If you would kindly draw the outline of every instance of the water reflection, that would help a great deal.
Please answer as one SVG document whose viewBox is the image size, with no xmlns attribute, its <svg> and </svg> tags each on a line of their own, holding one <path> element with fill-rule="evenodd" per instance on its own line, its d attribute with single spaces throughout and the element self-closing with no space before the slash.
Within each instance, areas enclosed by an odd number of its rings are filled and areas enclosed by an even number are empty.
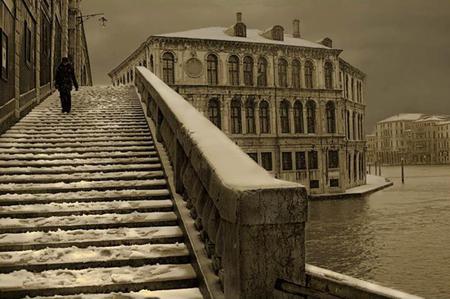
<svg viewBox="0 0 450 299">
<path fill-rule="evenodd" d="M 450 298 L 450 225 L 450 167 L 406 167 L 406 184 L 402 185 L 399 178 L 399 168 L 385 168 L 383 174 L 393 179 L 395 186 L 360 200 L 324 201 L 311 202 L 309 209 L 309 221 L 307 225 L 307 262 L 366 280 L 371 280 L 430 298 Z"/>
</svg>

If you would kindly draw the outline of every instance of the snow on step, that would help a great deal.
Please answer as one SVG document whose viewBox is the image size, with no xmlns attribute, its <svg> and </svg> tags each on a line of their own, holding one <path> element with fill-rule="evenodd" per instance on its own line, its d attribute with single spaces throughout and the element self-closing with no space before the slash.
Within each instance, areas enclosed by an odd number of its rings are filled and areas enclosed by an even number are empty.
<svg viewBox="0 0 450 299">
<path fill-rule="evenodd" d="M 199 289 L 197 288 L 190 288 L 188 289 L 160 290 L 155 291 L 145 290 L 140 290 L 139 292 L 121 293 L 97 294 L 86 294 L 71 296 L 63 296 L 41 297 L 35 297 L 31 299 L 122 299 L 186 299 L 202 299 L 203 297 Z"/>
<path fill-rule="evenodd" d="M 0 160 L 0 166 L 8 167 L 17 166 L 47 166 L 70 165 L 92 165 L 105 164 L 109 165 L 114 164 L 132 164 L 145 163 L 160 162 L 159 158 L 155 157 L 133 157 L 129 158 L 97 158 L 75 159 L 61 159 L 39 160 Z"/>
<path fill-rule="evenodd" d="M 61 229 L 65 230 L 78 229 L 101 228 L 126 227 L 152 226 L 171 225 L 178 219 L 174 212 L 155 212 L 145 213 L 133 212 L 128 214 L 112 214 L 90 215 L 81 215 L 61 216 L 43 217 L 23 219 L 13 218 L 0 218 L 0 233 L 11 232 L 45 231 Z"/>
<path fill-rule="evenodd" d="M 108 142 L 117 141 L 121 142 L 126 141 L 148 141 L 152 138 L 144 135 L 139 137 L 131 136 L 102 136 L 94 137 L 90 136 L 86 137 L 61 137 L 63 136 L 47 138 L 49 137 L 32 138 L 26 137 L 18 138 L 4 137 L 0 137 L 0 142 L 15 143 L 53 143 L 82 142 L 84 143 L 89 142 L 101 142 L 110 141 Z"/>
<path fill-rule="evenodd" d="M 65 166 L 41 167 L 2 167 L 1 172 L 3 174 L 48 174 L 65 173 L 88 172 L 106 172 L 127 171 L 150 170 L 161 169 L 161 163 L 143 163 L 141 164 L 129 164 L 121 165 L 123 164 L 107 165 L 95 165 Z"/>
<path fill-rule="evenodd" d="M 38 154 L 29 153 L 21 154 L 0 154 L 0 160 L 38 160 L 65 159 L 72 159 L 95 158 L 115 158 L 148 157 L 157 155 L 157 151 L 141 151 L 143 152 L 129 151 L 124 152 L 118 151 L 105 151 L 103 152 L 69 153 Z"/>
<path fill-rule="evenodd" d="M 147 211 L 157 211 L 162 210 L 166 211 L 172 208 L 173 204 L 171 200 L 167 199 L 168 200 L 147 200 L 125 201 L 93 202 L 79 202 L 57 203 L 20 205 L 0 206 L 0 217 L 23 217 L 39 217 L 39 215 L 59 216 L 66 215 L 94 214 L 111 213 L 129 213 L 133 211 L 138 211 L 142 212 Z"/>
<path fill-rule="evenodd" d="M 90 181 L 101 180 L 112 180 L 116 179 L 121 180 L 152 179 L 157 178 L 164 178 L 164 171 L 142 171 L 136 172 L 132 171 L 128 171 L 124 172 L 105 173 L 101 172 L 91 173 L 87 172 L 83 173 L 63 174 L 36 174 L 32 176 L 28 175 L 0 175 L 0 183 L 38 183 L 61 182 Z"/>
<path fill-rule="evenodd" d="M 1 148 L 52 148 L 73 147 L 71 148 L 78 147 L 106 147 L 129 146 L 150 146 L 154 143 L 150 140 L 145 141 L 111 141 L 89 142 L 78 141 L 68 142 L 41 143 L 31 143 L 9 142 L 1 142 L 0 145 Z"/>
<path fill-rule="evenodd" d="M 0 287 L 3 291 L 5 298 L 18 298 L 22 294 L 37 293 L 44 290 L 54 290 L 68 294 L 76 294 L 81 290 L 88 292 L 98 292 L 100 286 L 102 290 L 114 291 L 131 290 L 141 290 L 143 285 L 153 288 L 170 288 L 175 286 L 184 287 L 191 287 L 195 284 L 196 274 L 193 268 L 190 264 L 166 264 L 162 265 L 150 265 L 139 267 L 92 268 L 80 270 L 51 270 L 38 273 L 34 273 L 23 270 L 17 271 L 7 274 L 0 274 Z"/>
<path fill-rule="evenodd" d="M 122 181 L 118 180 L 98 181 L 83 181 L 67 183 L 62 182 L 54 183 L 35 183 L 37 184 L 30 183 L 18 184 L 14 183 L 4 184 L 0 184 L 0 194 L 9 192 L 14 193 L 53 192 L 57 191 L 58 192 L 81 190 L 79 191 L 88 190 L 93 190 L 124 189 L 133 188 L 131 189 L 152 188 L 157 188 L 166 186 L 167 183 L 165 179 L 155 179 L 151 180 L 130 180 Z"/>
<path fill-rule="evenodd" d="M 74 139 L 93 138 L 112 138 L 110 139 L 125 137 L 145 137 L 151 140 L 151 136 L 149 132 L 144 132 L 140 131 L 134 132 L 108 132 L 70 132 L 62 132 L 58 133 L 54 131 L 48 131 L 48 133 L 40 132 L 35 134 L 19 133 L 9 132 L 2 135 L 1 134 L 1 138 L 25 138 L 31 141 L 36 139 L 45 138 L 62 138 L 63 135 L 65 139 L 66 138 Z"/>
<path fill-rule="evenodd" d="M 143 261 L 149 263 L 164 263 L 165 260 L 172 260 L 172 264 L 177 257 L 181 261 L 186 261 L 189 256 L 189 252 L 185 244 L 178 243 L 172 244 L 161 244 L 127 245 L 107 247 L 95 247 L 79 248 L 75 247 L 63 248 L 48 248 L 32 251 L 34 250 L 2 252 L 0 255 L 0 273 L 10 272 L 24 268 L 35 271 L 41 269 L 50 270 L 48 269 L 65 268 L 76 269 L 87 268 L 93 264 L 108 263 L 109 267 L 113 262 L 116 266 L 119 264 L 129 263 L 130 266 L 133 262 Z"/>
<path fill-rule="evenodd" d="M 117 228 L 108 229 L 72 230 L 66 231 L 62 230 L 46 232 L 41 231 L 20 233 L 12 233 L 0 234 L 0 251 L 13 251 L 33 249 L 41 249 L 49 247 L 68 247 L 75 246 L 79 248 L 94 246 L 109 246 L 123 244 L 169 243 L 172 239 L 182 239 L 183 233 L 178 226 L 161 226 L 159 227 Z"/>
<path fill-rule="evenodd" d="M 104 152 L 107 148 L 116 151 L 143 151 L 154 150 L 154 146 L 150 145 L 141 145 L 139 146 L 105 146 L 99 147 L 101 146 L 91 147 L 78 147 L 74 148 L 74 147 L 38 148 L 0 148 L 0 153 L 65 153 L 76 152 L 80 153 L 87 152 Z"/>
<path fill-rule="evenodd" d="M 21 194 L 0 194 L 0 205 L 34 203 L 65 202 L 74 202 L 78 201 L 82 202 L 99 201 L 122 200 L 135 200 L 154 199 L 161 198 L 166 199 L 171 195 L 167 189 L 137 190 L 132 188 L 125 190 L 85 191 L 58 193 Z"/>
</svg>

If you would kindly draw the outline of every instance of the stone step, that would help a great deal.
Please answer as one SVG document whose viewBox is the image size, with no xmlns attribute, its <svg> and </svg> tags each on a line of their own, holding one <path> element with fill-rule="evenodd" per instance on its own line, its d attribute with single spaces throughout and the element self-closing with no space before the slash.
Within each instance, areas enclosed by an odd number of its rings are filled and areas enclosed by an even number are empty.
<svg viewBox="0 0 450 299">
<path fill-rule="evenodd" d="M 74 246 L 81 248 L 85 248 L 91 246 L 106 246 L 129 245 L 154 244 L 161 244 L 183 242 L 183 233 L 178 226 L 158 226 L 156 227 L 118 228 L 107 229 L 73 230 L 64 231 L 62 230 L 46 232 L 42 231 L 19 233 L 10 233 L 0 234 L 0 251 L 15 251 L 34 250 L 48 248 L 66 248 Z"/>
<path fill-rule="evenodd" d="M 6 184 L 0 184 L 0 194 L 15 193 L 13 194 L 46 193 L 55 193 L 70 192 L 99 190 L 116 190 L 139 189 L 157 189 L 166 188 L 168 182 L 164 179 L 156 179 L 148 180 L 142 179 L 144 180 L 126 180 L 90 181 L 82 181 L 70 183 L 65 183 L 61 182 L 55 183 L 30 183 L 18 184 L 14 183 Z"/>
<path fill-rule="evenodd" d="M 95 294 L 86 294 L 71 296 L 63 296 L 41 297 L 35 297 L 30 299 L 146 299 L 144 298 L 151 299 L 203 299 L 203 296 L 198 288 L 191 288 L 187 289 L 158 290 L 149 291 L 151 290 L 141 290 L 136 292 L 122 293 Z"/>
<path fill-rule="evenodd" d="M 32 160 L 0 160 L 0 167 L 34 167 L 38 166 L 42 167 L 51 166 L 60 166 L 67 165 L 71 166 L 82 165 L 112 165 L 117 164 L 121 165 L 146 163 L 147 164 L 160 162 L 159 158 L 154 156 L 155 157 L 146 157 L 106 158 L 96 157 L 92 158 L 76 159 L 58 159 L 42 160 L 38 159 Z"/>
<path fill-rule="evenodd" d="M 44 129 L 35 128 L 16 129 L 10 128 L 3 136 L 9 134 L 26 134 L 31 137 L 35 135 L 44 134 L 56 134 L 60 135 L 73 134 L 77 135 L 86 134 L 120 134 L 118 133 L 126 134 L 143 133 L 150 134 L 148 128 L 136 128 L 126 127 L 124 128 L 97 128 L 99 129 L 91 128 L 80 129 L 76 128 L 66 128 L 50 129 L 42 128 Z"/>
<path fill-rule="evenodd" d="M 141 164 L 128 164 L 102 165 L 88 164 L 77 166 L 64 166 L 42 167 L 2 167 L 1 172 L 6 175 L 7 174 L 11 175 L 18 174 L 65 174 L 81 172 L 108 172 L 131 171 L 142 171 L 161 170 L 161 163 L 143 163 Z"/>
<path fill-rule="evenodd" d="M 162 265 L 148 265 L 140 267 L 91 268 L 79 270 L 51 270 L 37 273 L 29 272 L 25 270 L 18 271 L 6 274 L 0 274 L 0 280 L 4 289 L 2 292 L 4 298 L 13 299 L 22 298 L 26 296 L 34 296 L 71 295 L 79 293 L 84 293 L 132 291 L 138 291 L 146 288 L 151 289 L 158 289 L 191 288 L 197 285 L 196 274 L 193 268 L 190 264 L 164 264 Z"/>
<path fill-rule="evenodd" d="M 127 214 L 118 214 L 82 215 L 58 216 L 31 218 L 26 219 L 20 218 L 0 218 L 0 233 L 17 233 L 37 231 L 76 230 L 85 229 L 105 229 L 110 228 L 133 227 L 171 226 L 177 224 L 177 216 L 172 212 L 154 212 L 144 213 L 135 212 Z"/>
<path fill-rule="evenodd" d="M 0 154 L 23 153 L 71 153 L 75 152 L 75 153 L 98 152 L 104 152 L 105 150 L 118 151 L 144 151 L 155 150 L 154 146 L 99 146 L 95 147 L 67 147 L 57 148 L 59 147 L 51 148 L 0 148 Z"/>
<path fill-rule="evenodd" d="M 48 133 L 26 134 L 28 133 L 5 133 L 1 136 L 5 138 L 26 138 L 31 141 L 35 139 L 46 138 L 60 138 L 62 135 L 66 138 L 76 139 L 91 138 L 106 138 L 135 137 L 144 137 L 151 138 L 150 132 L 144 132 L 140 131 L 136 132 L 119 132 L 113 133 L 115 132 L 105 131 L 100 133 L 84 132 L 66 132 L 58 134 L 53 131 L 49 131 Z"/>
<path fill-rule="evenodd" d="M 22 270 L 26 270 L 32 272 L 38 272 L 47 270 L 64 269 L 83 269 L 97 267 L 113 267 L 128 266 L 137 267 L 145 265 L 157 264 L 182 264 L 190 262 L 189 252 L 185 244 L 175 243 L 177 244 L 157 244 L 129 245 L 106 247 L 95 247 L 79 248 L 75 247 L 65 248 L 47 248 L 35 251 L 31 250 L 21 251 L 2 252 L 0 255 L 0 273 L 5 273 Z"/>
<path fill-rule="evenodd" d="M 147 123 L 137 124 L 134 123 L 130 124 L 110 124 L 106 123 L 102 124 L 77 124 L 76 126 L 72 125 L 60 125 L 56 124 L 52 125 L 40 124 L 25 124 L 27 123 L 22 124 L 20 122 L 11 128 L 17 129 L 21 129 L 32 128 L 35 130 L 40 128 L 43 129 L 58 129 L 62 128 L 69 129 L 79 129 L 86 128 L 92 129 L 96 128 L 109 129 L 119 129 L 124 127 L 129 128 L 137 129 L 148 128 Z"/>
<path fill-rule="evenodd" d="M 21 204 L 5 206 L 0 206 L 0 218 L 31 218 L 42 217 L 63 216 L 99 214 L 105 214 L 109 213 L 124 214 L 136 212 L 165 212 L 173 210 L 173 202 L 169 199 L 160 199 L 158 200 L 143 200 L 125 201 L 119 200 L 95 202 L 56 202 L 44 204 Z"/>
<path fill-rule="evenodd" d="M 62 159 L 60 160 L 69 159 L 76 159 L 99 158 L 118 158 L 149 157 L 153 157 L 157 156 L 157 151 L 130 151 L 126 152 L 114 151 L 106 151 L 104 152 L 96 152 L 74 153 L 66 153 L 44 154 L 35 154 L 31 153 L 19 154 L 0 154 L 0 160 L 49 160 Z"/>
<path fill-rule="evenodd" d="M 49 193 L 27 194 L 0 194 L 0 206 L 6 206 L 22 204 L 31 204 L 40 203 L 38 204 L 64 202 L 68 203 L 77 202 L 101 202 L 117 200 L 127 200 L 131 201 L 140 200 L 153 200 L 166 199 L 170 198 L 170 193 L 166 188 L 147 190 L 140 190 L 128 188 L 125 190 L 115 190 L 93 191 L 63 192 L 65 193 Z"/>
<path fill-rule="evenodd" d="M 149 140 L 150 138 L 145 141 L 110 141 L 88 142 L 79 141 L 69 142 L 63 142 L 41 143 L 30 143 L 1 141 L 0 148 L 14 148 L 18 149 L 27 148 L 32 148 L 36 149 L 45 148 L 75 148 L 98 147 L 109 147 L 132 146 L 153 146 L 153 141 Z"/>
<path fill-rule="evenodd" d="M 18 138 L 0 137 L 0 143 L 54 143 L 66 143 L 73 142 L 77 143 L 98 142 L 110 142 L 115 141 L 119 142 L 128 141 L 137 141 L 141 142 L 145 141 L 147 142 L 151 140 L 151 137 L 146 135 L 138 136 L 103 136 L 91 137 L 93 136 L 85 137 L 66 137 L 62 134 L 61 136 L 48 138 L 49 137 L 31 138 L 27 136 L 22 138 Z"/>
<path fill-rule="evenodd" d="M 68 183 L 68 182 L 91 181 L 116 180 L 114 179 L 123 180 L 140 180 L 145 179 L 149 180 L 156 179 L 160 179 L 165 177 L 164 171 L 142 171 L 138 172 L 128 171 L 124 172 L 116 172 L 104 173 L 100 172 L 96 173 L 84 172 L 86 173 L 60 174 L 36 174 L 31 176 L 29 175 L 0 175 L 0 184 L 13 183 L 50 183 L 63 182 Z"/>
</svg>

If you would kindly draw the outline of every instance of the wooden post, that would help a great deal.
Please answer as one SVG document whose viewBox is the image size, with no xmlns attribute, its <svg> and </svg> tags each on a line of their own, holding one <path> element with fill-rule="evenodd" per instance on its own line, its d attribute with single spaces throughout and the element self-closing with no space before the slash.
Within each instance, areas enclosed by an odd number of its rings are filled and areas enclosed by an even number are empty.
<svg viewBox="0 0 450 299">
<path fill-rule="evenodd" d="M 405 182 L 404 175 L 404 160 L 402 157 L 401 162 L 401 174 L 402 184 L 406 183 Z"/>
</svg>

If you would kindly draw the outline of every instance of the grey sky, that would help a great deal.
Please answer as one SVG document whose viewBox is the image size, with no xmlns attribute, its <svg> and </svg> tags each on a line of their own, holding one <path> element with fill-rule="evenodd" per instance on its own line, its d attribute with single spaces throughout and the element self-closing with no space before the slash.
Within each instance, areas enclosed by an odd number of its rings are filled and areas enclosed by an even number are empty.
<svg viewBox="0 0 450 299">
<path fill-rule="evenodd" d="M 395 113 L 408 112 L 441 113 L 450 114 L 450 0 L 83 0 L 82 6 L 84 14 L 103 12 L 109 20 L 106 28 L 101 27 L 97 21 L 92 19 L 86 22 L 86 29 L 95 84 L 109 84 L 108 72 L 117 65 L 141 43 L 148 36 L 157 33 L 174 32 L 210 26 L 230 26 L 235 20 L 235 12 L 239 11 L 243 12 L 243 19 L 249 28 L 264 29 L 276 24 L 282 25 L 288 32 L 292 32 L 292 20 L 299 17 L 301 21 L 301 33 L 305 39 L 315 41 L 327 36 L 333 39 L 334 47 L 344 49 L 342 57 L 363 71 L 368 75 L 367 100 L 367 128 L 371 131 L 375 122 Z"/>
</svg>

